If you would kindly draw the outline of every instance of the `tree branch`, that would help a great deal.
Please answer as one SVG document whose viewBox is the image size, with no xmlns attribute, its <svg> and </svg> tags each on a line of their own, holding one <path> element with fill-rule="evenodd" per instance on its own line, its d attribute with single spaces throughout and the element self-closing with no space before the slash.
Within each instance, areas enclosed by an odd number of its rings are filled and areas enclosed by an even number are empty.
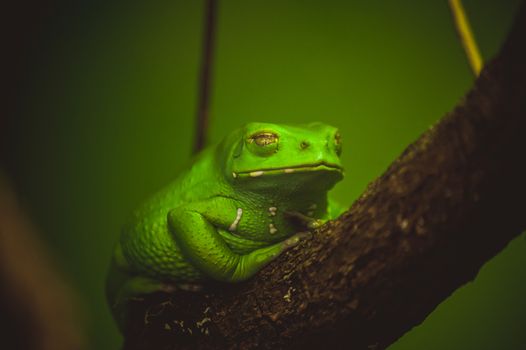
<svg viewBox="0 0 526 350">
<path fill-rule="evenodd" d="M 285 254 L 260 272 L 256 278 L 241 284 L 216 284 L 203 293 L 177 292 L 171 295 L 156 294 L 132 303 L 130 323 L 126 333 L 125 349 L 234 348 L 298 348 L 307 346 L 381 349 L 386 347 L 423 320 L 441 302 L 460 286 L 474 279 L 481 266 L 495 255 L 526 227 L 524 201 L 526 190 L 524 155 L 526 150 L 526 7 L 523 3 L 515 24 L 500 54 L 482 72 L 472 89 L 456 108 L 405 150 L 380 178 L 371 183 L 365 192 L 342 217 L 319 230 L 314 237 Z"/>
<path fill-rule="evenodd" d="M 56 263 L 44 245 L 20 204 L 17 195 L 4 174 L 0 170 L 0 321 L 0 337 L 3 348 L 14 349 L 45 350 L 59 350 L 84 349 L 86 344 L 79 313 L 79 307 L 76 293 L 66 282 L 61 273 L 56 267 Z"/>
</svg>

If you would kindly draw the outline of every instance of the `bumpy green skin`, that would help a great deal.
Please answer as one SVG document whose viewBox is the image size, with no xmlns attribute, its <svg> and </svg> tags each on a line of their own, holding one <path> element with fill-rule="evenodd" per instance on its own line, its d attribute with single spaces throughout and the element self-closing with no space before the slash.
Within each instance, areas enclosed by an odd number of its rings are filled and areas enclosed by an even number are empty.
<svg viewBox="0 0 526 350">
<path fill-rule="evenodd" d="M 207 279 L 231 282 L 246 280 L 285 250 L 295 245 L 307 235 L 306 231 L 339 214 L 343 211 L 327 198 L 327 191 L 344 176 L 339 156 L 341 150 L 340 137 L 336 128 L 320 123 L 301 125 L 281 125 L 265 123 L 249 123 L 228 135 L 222 142 L 201 152 L 189 168 L 163 190 L 154 196 L 135 212 L 123 228 L 120 239 L 116 247 L 107 281 L 107 295 L 115 317 L 122 327 L 125 302 L 134 296 L 159 291 L 168 291 L 178 288 L 186 288 Z"/>
</svg>

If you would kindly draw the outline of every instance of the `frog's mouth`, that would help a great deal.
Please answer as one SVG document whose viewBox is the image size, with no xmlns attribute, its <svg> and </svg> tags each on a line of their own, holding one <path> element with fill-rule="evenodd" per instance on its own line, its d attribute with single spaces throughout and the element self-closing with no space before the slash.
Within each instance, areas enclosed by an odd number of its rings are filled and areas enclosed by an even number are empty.
<svg viewBox="0 0 526 350">
<path fill-rule="evenodd" d="M 255 177 L 271 175 L 284 174 L 303 173 L 308 172 L 327 171 L 334 172 L 343 173 L 343 169 L 340 165 L 331 163 L 321 162 L 323 163 L 310 164 L 306 164 L 293 166 L 274 168 L 263 168 L 255 170 L 251 170 L 239 172 L 233 172 L 232 175 L 234 178 L 241 177 Z"/>
</svg>

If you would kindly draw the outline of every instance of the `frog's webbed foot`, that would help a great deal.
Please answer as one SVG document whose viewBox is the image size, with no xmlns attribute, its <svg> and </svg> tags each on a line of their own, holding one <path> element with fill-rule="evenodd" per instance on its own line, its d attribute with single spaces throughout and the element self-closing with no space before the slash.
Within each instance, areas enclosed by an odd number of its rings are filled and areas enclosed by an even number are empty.
<svg viewBox="0 0 526 350">
<path fill-rule="evenodd" d="M 308 228 L 311 229 L 317 229 L 324 225 L 327 221 L 326 220 L 318 219 L 312 219 L 307 225 Z"/>
<path fill-rule="evenodd" d="M 296 211 L 288 211 L 284 213 L 288 217 L 297 221 L 301 224 L 307 228 L 311 230 L 317 229 L 327 222 L 327 220 L 318 219 L 310 217 L 306 215 Z"/>
</svg>

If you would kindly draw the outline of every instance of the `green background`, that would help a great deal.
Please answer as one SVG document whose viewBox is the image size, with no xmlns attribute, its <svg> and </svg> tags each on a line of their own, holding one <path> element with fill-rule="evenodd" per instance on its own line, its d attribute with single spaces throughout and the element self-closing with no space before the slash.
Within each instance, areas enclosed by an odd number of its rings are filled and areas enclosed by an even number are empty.
<svg viewBox="0 0 526 350">
<path fill-rule="evenodd" d="M 92 349 L 115 349 L 121 340 L 108 312 L 103 295 L 103 281 L 114 241 L 125 216 L 152 192 L 166 184 L 187 164 L 193 139 L 198 70 L 200 59 L 203 5 L 201 1 L 178 1 L 108 2 L 99 0 L 87 2 L 66 2 L 57 6 L 39 29 L 38 39 L 33 43 L 25 65 L 25 76 L 17 116 L 10 121 L 8 149 L 14 157 L 7 165 L 25 205 L 71 283 L 77 288 L 83 304 Z M 347 170 L 345 180 L 337 186 L 335 194 L 341 203 L 350 204 L 376 176 L 380 175 L 403 149 L 456 104 L 474 81 L 455 33 L 446 1 L 236 1 L 220 3 L 211 124 L 208 135 L 211 143 L 246 121 L 259 121 L 299 123 L 318 120 L 340 127 L 344 140 L 343 161 Z M 423 322 L 389 349 L 518 349 L 526 343 L 526 272 L 526 240 L 523 234 L 482 269 L 475 281 L 460 289 Z M 485 59 L 495 55 L 512 22 L 519 1 L 464 1 Z"/>
</svg>

